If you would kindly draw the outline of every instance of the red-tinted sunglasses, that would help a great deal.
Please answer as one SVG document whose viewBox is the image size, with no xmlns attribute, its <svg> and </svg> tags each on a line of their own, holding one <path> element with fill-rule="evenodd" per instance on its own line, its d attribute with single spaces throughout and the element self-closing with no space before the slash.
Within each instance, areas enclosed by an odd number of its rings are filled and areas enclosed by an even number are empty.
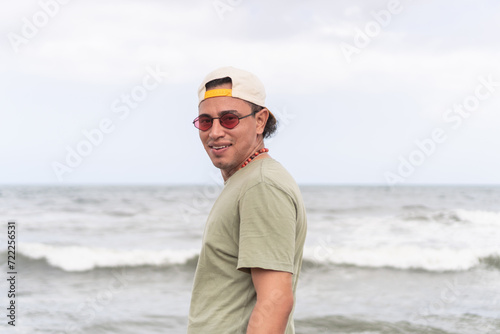
<svg viewBox="0 0 500 334">
<path fill-rule="evenodd" d="M 253 113 L 239 118 L 236 114 L 227 113 L 220 117 L 213 117 L 206 115 L 202 115 L 197 117 L 193 122 L 194 126 L 198 129 L 202 131 L 206 131 L 212 127 L 214 119 L 219 119 L 220 124 L 225 128 L 229 129 L 233 129 L 235 127 L 239 124 L 239 120 L 253 115 Z"/>
</svg>

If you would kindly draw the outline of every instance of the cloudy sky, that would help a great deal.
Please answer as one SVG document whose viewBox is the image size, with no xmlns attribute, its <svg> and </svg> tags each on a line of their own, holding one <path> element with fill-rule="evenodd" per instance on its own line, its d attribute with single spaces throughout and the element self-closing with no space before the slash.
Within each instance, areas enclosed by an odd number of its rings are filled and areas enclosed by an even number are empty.
<svg viewBox="0 0 500 334">
<path fill-rule="evenodd" d="M 259 76 L 266 86 L 268 106 L 276 115 L 281 124 L 277 135 L 267 143 L 271 155 L 282 163 L 301 184 L 500 184 L 500 8 L 499 1 L 410 1 L 298 1 L 202 0 L 196 1 L 24 0 L 4 2 L 0 16 L 0 184 L 156 184 L 211 183 L 217 172 L 204 152 L 192 122 L 197 113 L 196 89 L 206 73 L 220 66 L 230 65 L 250 70 Z"/>
</svg>

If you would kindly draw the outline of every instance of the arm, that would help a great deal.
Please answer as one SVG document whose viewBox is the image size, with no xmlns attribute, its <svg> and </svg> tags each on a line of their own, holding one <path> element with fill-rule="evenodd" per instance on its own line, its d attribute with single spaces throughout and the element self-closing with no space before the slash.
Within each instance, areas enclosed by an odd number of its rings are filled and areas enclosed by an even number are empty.
<svg viewBox="0 0 500 334">
<path fill-rule="evenodd" d="M 247 334 L 281 334 L 285 332 L 286 326 L 294 303 L 292 285 L 292 274 L 287 272 L 268 270 L 257 268 L 251 268 L 251 273 L 252 279 L 257 295 L 257 301 L 250 318 L 247 330 Z"/>
</svg>

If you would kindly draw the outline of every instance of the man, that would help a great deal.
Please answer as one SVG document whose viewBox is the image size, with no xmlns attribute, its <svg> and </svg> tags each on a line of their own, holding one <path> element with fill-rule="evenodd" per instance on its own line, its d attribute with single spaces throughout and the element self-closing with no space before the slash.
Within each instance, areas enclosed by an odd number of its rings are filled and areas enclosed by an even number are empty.
<svg viewBox="0 0 500 334">
<path fill-rule="evenodd" d="M 302 262 L 303 249 L 306 233 L 306 215 L 299 188 L 291 176 L 278 162 L 271 158 L 264 147 L 264 138 L 270 136 L 276 129 L 276 119 L 265 106 L 265 88 L 253 74 L 231 67 L 225 67 L 214 71 L 205 78 L 199 89 L 199 116 L 192 122 L 199 131 L 199 136 L 213 164 L 220 169 L 224 180 L 224 188 L 213 206 L 206 224 L 201 251 L 195 275 L 189 318 L 188 334 L 233 334 L 294 333 L 293 314 L 296 287 Z"/>
</svg>

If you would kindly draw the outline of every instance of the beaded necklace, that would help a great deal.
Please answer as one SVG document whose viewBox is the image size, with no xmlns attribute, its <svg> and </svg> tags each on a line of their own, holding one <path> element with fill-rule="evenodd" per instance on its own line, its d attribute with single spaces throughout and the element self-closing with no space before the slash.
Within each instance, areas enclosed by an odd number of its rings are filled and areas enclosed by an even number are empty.
<svg viewBox="0 0 500 334">
<path fill-rule="evenodd" d="M 269 149 L 267 148 L 263 148 L 251 155 L 251 157 L 246 160 L 242 165 L 241 168 L 245 167 L 247 164 L 251 162 L 254 158 L 263 153 L 265 153 L 269 152 Z"/>
</svg>

